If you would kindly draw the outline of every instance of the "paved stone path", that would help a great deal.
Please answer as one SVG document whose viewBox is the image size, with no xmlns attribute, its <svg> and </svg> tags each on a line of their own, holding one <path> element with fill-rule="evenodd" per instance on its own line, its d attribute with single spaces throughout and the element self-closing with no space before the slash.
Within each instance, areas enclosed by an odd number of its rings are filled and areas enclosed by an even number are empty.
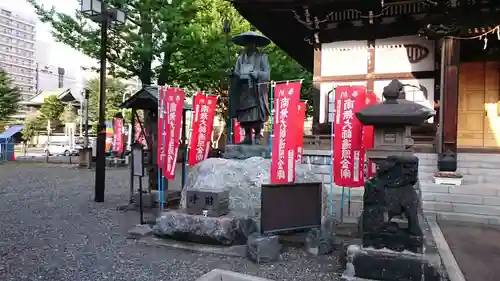
<svg viewBox="0 0 500 281">
<path fill-rule="evenodd" d="M 0 166 L 0 281 L 36 281 L 40 280 L 55 281 L 75 281 L 128 280 L 135 281 L 158 280 L 192 281 L 210 270 L 217 268 L 230 270 L 277 280 L 337 280 L 335 260 L 333 257 L 310 257 L 301 252 L 291 251 L 284 256 L 284 261 L 267 265 L 256 265 L 244 259 L 189 252 L 180 250 L 142 246 L 134 240 L 126 239 L 126 233 L 138 220 L 138 214 L 134 212 L 123 213 L 116 211 L 116 207 L 128 201 L 128 169 L 109 169 L 107 175 L 106 203 L 93 203 L 93 171 L 81 170 L 64 166 L 21 163 L 23 164 L 7 163 Z"/>
<path fill-rule="evenodd" d="M 446 239 L 449 246 L 467 281 L 495 281 L 499 280 L 500 272 L 500 228 L 469 223 L 466 224 L 462 223 L 441 222 L 439 224 L 442 232 Z"/>
</svg>

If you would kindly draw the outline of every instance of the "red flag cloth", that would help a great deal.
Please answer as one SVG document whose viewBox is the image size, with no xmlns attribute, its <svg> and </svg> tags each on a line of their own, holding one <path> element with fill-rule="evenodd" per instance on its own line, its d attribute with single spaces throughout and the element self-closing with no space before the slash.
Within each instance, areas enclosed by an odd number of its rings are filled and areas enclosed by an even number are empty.
<svg viewBox="0 0 500 281">
<path fill-rule="evenodd" d="M 165 113 L 165 101 L 164 103 L 165 95 L 165 90 L 167 90 L 163 87 L 159 87 L 158 97 L 158 109 L 157 132 L 157 167 L 159 168 L 163 168 L 164 149 L 163 142 L 163 135 L 166 129 L 164 125 Z"/>
<path fill-rule="evenodd" d="M 207 158 L 211 143 L 211 137 L 213 129 L 213 124 L 216 112 L 217 96 L 209 96 L 199 93 L 195 95 L 193 103 L 194 111 L 194 117 L 192 121 L 192 131 L 189 144 L 188 165 L 193 166 Z"/>
<path fill-rule="evenodd" d="M 356 117 L 354 113 L 366 106 L 365 97 L 366 88 L 363 86 L 338 86 L 335 90 L 335 116 L 334 131 L 335 135 L 334 140 L 334 163 L 333 167 L 334 179 L 334 183 L 343 187 L 362 187 L 364 184 L 364 164 L 365 152 L 362 145 L 363 126 Z"/>
<path fill-rule="evenodd" d="M 181 127 L 184 101 L 184 91 L 176 88 L 167 88 L 164 94 L 165 111 L 166 113 L 164 117 L 166 122 L 165 141 L 165 145 L 166 155 L 163 167 L 165 179 L 174 180 L 178 151 L 180 144 Z"/>
<path fill-rule="evenodd" d="M 374 147 L 374 127 L 372 126 L 363 126 L 363 148 L 366 150 Z M 380 102 L 375 94 L 376 93 L 366 93 L 366 99 L 365 101 L 367 106 L 372 105 L 378 104 Z M 374 176 L 376 171 L 376 165 L 370 160 L 368 160 L 367 170 L 367 174 L 368 178 L 370 178 Z"/>
<path fill-rule="evenodd" d="M 241 127 L 239 122 L 235 119 L 233 119 L 233 144 L 237 144 L 243 141 L 245 137 L 245 130 Z M 252 138 L 254 135 L 254 131 L 252 128 Z"/>
<path fill-rule="evenodd" d="M 139 122 L 136 122 L 135 127 L 135 141 L 138 143 L 142 144 L 143 142 L 144 137 L 142 131 L 141 126 Z"/>
<path fill-rule="evenodd" d="M 303 147 L 304 125 L 306 114 L 306 102 L 300 100 L 298 104 L 297 121 L 296 146 L 296 159 L 298 164 L 302 163 Z"/>
<path fill-rule="evenodd" d="M 113 125 L 114 136 L 113 137 L 113 151 L 119 153 L 123 153 L 124 151 L 124 140 L 123 119 L 119 118 L 118 118 L 114 120 Z"/>
<path fill-rule="evenodd" d="M 239 122 L 235 119 L 233 119 L 233 143 L 236 144 L 237 144 L 243 141 L 245 137 L 245 132 L 243 128 L 241 127 Z"/>
<path fill-rule="evenodd" d="M 297 112 L 300 96 L 301 82 L 295 82 L 291 83 L 280 83 L 275 85 L 275 103 L 274 107 L 275 111 L 273 128 L 274 136 L 272 145 L 271 166 L 271 184 L 285 184 L 295 181 L 296 150 L 297 116 Z"/>
</svg>

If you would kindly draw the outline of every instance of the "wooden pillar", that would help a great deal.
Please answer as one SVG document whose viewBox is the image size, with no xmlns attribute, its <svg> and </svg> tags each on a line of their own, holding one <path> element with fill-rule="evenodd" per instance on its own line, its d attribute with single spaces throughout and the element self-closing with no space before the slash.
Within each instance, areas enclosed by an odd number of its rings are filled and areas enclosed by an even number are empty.
<svg viewBox="0 0 500 281">
<path fill-rule="evenodd" d="M 320 109 L 321 93 L 320 89 L 322 84 L 319 82 L 313 82 L 312 96 L 313 100 L 312 99 L 313 107 L 313 134 L 316 134 L 319 123 L 319 119 L 321 108 Z M 314 47 L 314 56 L 313 77 L 313 81 L 321 77 L 321 45 L 317 43 Z"/>
<path fill-rule="evenodd" d="M 445 38 L 442 49 L 444 62 L 443 64 L 443 80 L 441 83 L 441 87 L 443 87 L 443 93 L 441 97 L 440 108 L 443 111 L 441 123 L 442 129 L 442 137 L 443 151 L 448 151 L 457 152 L 457 133 L 458 113 L 459 75 L 460 51 L 460 41 L 452 38 Z"/>
<path fill-rule="evenodd" d="M 375 78 L 374 79 L 375 69 L 375 40 L 368 40 L 367 43 L 368 51 L 367 76 L 367 80 L 366 85 L 367 93 L 371 93 L 374 92 Z"/>
</svg>

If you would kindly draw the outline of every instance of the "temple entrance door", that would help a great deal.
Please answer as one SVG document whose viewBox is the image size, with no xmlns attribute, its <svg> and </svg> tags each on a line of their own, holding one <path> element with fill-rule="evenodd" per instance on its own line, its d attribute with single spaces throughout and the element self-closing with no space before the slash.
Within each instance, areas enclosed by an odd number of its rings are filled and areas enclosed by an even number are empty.
<svg viewBox="0 0 500 281">
<path fill-rule="evenodd" d="M 499 69 L 500 65 L 498 62 L 471 62 L 460 64 L 459 77 L 459 101 L 457 145 L 461 148 L 500 148 L 500 117 L 498 116 L 497 103 L 499 98 L 500 84 L 500 73 Z"/>
</svg>

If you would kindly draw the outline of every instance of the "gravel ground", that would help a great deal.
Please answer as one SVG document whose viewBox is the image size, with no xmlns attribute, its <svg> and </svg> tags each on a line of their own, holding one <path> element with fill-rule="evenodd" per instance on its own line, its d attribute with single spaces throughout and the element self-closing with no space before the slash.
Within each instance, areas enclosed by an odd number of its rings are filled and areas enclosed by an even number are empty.
<svg viewBox="0 0 500 281">
<path fill-rule="evenodd" d="M 266 265 L 256 265 L 244 259 L 206 254 L 163 248 L 148 247 L 140 245 L 134 240 L 126 239 L 126 233 L 138 220 L 138 214 L 134 212 L 123 213 L 116 211 L 116 207 L 127 202 L 128 192 L 128 171 L 124 169 L 111 169 L 107 171 L 106 203 L 96 203 L 92 200 L 94 172 L 63 166 L 40 164 L 19 164 L 10 163 L 0 165 L 0 281 L 27 280 L 31 281 L 40 280 L 63 281 L 135 280 L 133 281 L 160 280 L 192 281 L 215 268 L 225 269 L 277 280 L 327 280 L 331 281 L 339 280 L 335 271 L 337 267 L 334 257 L 310 257 L 299 251 L 286 252 L 283 262 Z"/>
</svg>

